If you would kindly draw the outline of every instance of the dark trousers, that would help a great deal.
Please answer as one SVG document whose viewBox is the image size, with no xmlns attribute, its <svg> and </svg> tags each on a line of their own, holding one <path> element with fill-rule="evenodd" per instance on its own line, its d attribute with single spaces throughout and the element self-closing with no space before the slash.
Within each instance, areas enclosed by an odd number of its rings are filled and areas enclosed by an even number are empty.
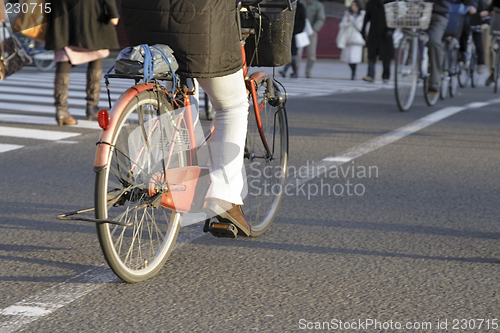
<svg viewBox="0 0 500 333">
<path fill-rule="evenodd" d="M 390 77 L 390 71 L 391 59 L 384 59 L 382 60 L 383 68 L 382 79 L 387 81 Z M 376 59 L 372 60 L 369 59 L 368 64 L 368 71 L 367 76 L 373 78 L 375 78 L 375 69 Z"/>
</svg>

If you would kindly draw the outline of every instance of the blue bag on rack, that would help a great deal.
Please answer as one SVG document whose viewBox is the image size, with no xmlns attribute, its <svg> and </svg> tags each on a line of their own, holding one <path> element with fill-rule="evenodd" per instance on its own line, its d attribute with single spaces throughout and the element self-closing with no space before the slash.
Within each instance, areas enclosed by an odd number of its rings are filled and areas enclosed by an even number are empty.
<svg viewBox="0 0 500 333">
<path fill-rule="evenodd" d="M 132 47 L 128 47 L 122 50 L 118 55 L 115 62 L 115 74 L 140 75 L 144 75 L 145 59 L 148 59 L 150 55 L 153 55 L 152 63 L 153 77 L 172 78 L 172 72 L 175 72 L 178 68 L 178 64 L 173 54 L 173 50 L 167 45 L 160 44 L 156 44 L 151 46 L 143 45 L 139 45 Z M 150 48 L 147 55 L 145 51 L 145 47 Z"/>
<path fill-rule="evenodd" d="M 461 36 L 464 24 L 465 16 L 468 12 L 469 7 L 462 4 L 456 4 L 452 3 L 447 26 L 445 30 L 444 37 L 453 37 L 458 38 Z"/>
</svg>

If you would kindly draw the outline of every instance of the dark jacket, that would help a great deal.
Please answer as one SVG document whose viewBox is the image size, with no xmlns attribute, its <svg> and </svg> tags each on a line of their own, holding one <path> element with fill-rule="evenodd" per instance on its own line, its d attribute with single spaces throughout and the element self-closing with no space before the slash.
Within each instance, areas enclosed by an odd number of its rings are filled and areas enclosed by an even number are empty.
<svg viewBox="0 0 500 333">
<path fill-rule="evenodd" d="M 126 35 L 131 45 L 146 44 L 167 44 L 173 49 L 175 57 L 179 64 L 178 74 L 188 77 L 207 78 L 224 76 L 237 72 L 242 66 L 242 58 L 236 16 L 235 0 L 148 0 L 144 1 L 132 0 L 122 0 L 122 19 L 126 29 Z"/>
<path fill-rule="evenodd" d="M 489 6 L 488 7 L 488 11 L 493 11 L 495 7 L 498 8 L 500 8 L 500 0 L 492 0 Z"/>
<path fill-rule="evenodd" d="M 46 34 L 46 41 L 45 48 L 49 50 L 54 50 L 61 49 L 67 46 L 83 47 L 91 51 L 103 49 L 118 49 L 119 45 L 117 39 L 115 27 L 108 19 L 119 17 L 115 0 L 53 0 L 51 3 L 51 12 L 48 16 L 48 24 Z M 104 13 L 108 13 L 107 19 Z"/>
<path fill-rule="evenodd" d="M 387 27 L 383 2 L 379 0 L 369 0 L 366 5 L 364 22 L 362 30 L 363 36 L 366 36 L 366 27 L 369 21 L 370 25 L 368 36 L 366 38 L 366 46 L 368 49 L 369 60 L 375 60 L 377 53 L 382 61 L 392 59 L 393 55 L 393 38 L 392 36 L 393 30 Z"/>
</svg>

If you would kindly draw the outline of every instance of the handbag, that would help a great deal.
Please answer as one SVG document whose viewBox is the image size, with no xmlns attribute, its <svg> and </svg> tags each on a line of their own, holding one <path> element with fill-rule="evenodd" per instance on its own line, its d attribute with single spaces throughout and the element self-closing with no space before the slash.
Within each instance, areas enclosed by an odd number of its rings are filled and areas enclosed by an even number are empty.
<svg viewBox="0 0 500 333">
<path fill-rule="evenodd" d="M 338 33 L 336 40 L 337 47 L 340 49 L 344 49 L 347 45 L 348 33 L 350 30 L 349 28 L 341 28 Z"/>
<path fill-rule="evenodd" d="M 310 43 L 309 36 L 308 38 L 307 32 L 304 31 L 295 35 L 295 43 L 297 48 L 302 48 L 309 45 Z"/>
<path fill-rule="evenodd" d="M 3 24 L 3 35 L 5 39 L 0 42 L 0 59 L 1 67 L 4 67 L 0 71 L 5 74 L 1 76 L 0 81 L 20 70 L 24 66 L 33 62 L 32 58 L 29 56 L 16 36 L 10 33 L 8 38 L 5 38 L 6 34 L 5 35 L 6 27 L 4 22 Z"/>
<path fill-rule="evenodd" d="M 45 18 L 45 0 L 27 0 L 23 3 L 28 4 L 28 9 L 26 12 L 22 11 L 21 12 L 16 19 L 13 26 L 13 30 L 22 34 L 32 39 L 42 42 L 45 40 L 45 36 L 46 30 L 47 25 L 44 20 Z"/>
</svg>

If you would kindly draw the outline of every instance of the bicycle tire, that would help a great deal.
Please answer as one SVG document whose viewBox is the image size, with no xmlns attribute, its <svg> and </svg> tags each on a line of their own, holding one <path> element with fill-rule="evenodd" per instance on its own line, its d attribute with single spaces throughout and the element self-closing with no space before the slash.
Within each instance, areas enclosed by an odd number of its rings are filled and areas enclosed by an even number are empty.
<svg viewBox="0 0 500 333">
<path fill-rule="evenodd" d="M 442 100 L 446 99 L 448 92 L 451 78 L 448 73 L 444 73 L 441 80 L 441 83 L 439 91 L 439 96 Z"/>
<path fill-rule="evenodd" d="M 55 68 L 56 64 L 57 63 L 52 60 L 46 60 L 38 59 L 34 58 L 33 60 L 36 67 L 39 71 L 46 72 L 51 70 Z"/>
<path fill-rule="evenodd" d="M 475 88 L 476 86 L 477 88 L 478 81 L 477 66 L 477 56 L 475 46 L 473 49 L 473 55 L 471 58 L 469 73 L 470 73 L 470 77 L 471 87 Z"/>
<path fill-rule="evenodd" d="M 424 80 L 424 86 L 423 84 L 424 92 L 424 98 L 428 106 L 434 106 L 437 102 L 440 97 L 440 95 L 439 90 L 437 93 L 433 94 L 428 93 L 428 87 L 430 80 L 430 76 L 427 76 Z"/>
<path fill-rule="evenodd" d="M 498 91 L 498 84 L 500 72 L 500 52 L 497 48 L 496 53 L 495 67 L 493 69 L 494 87 L 494 93 L 496 94 Z"/>
<path fill-rule="evenodd" d="M 267 231 L 276 215 L 284 192 L 286 179 L 288 158 L 288 129 L 286 111 L 283 105 L 274 106 L 270 103 L 270 99 L 279 94 L 279 88 L 275 81 L 264 75 L 255 84 L 257 95 L 250 94 L 250 107 L 244 157 L 244 162 L 247 180 L 248 194 L 244 200 L 245 219 L 251 228 L 251 237 L 258 237 Z M 260 114 L 262 125 L 262 132 L 272 152 L 272 156 L 268 156 L 262 140 L 256 118 L 256 113 Z M 257 102 L 255 106 L 254 97 Z"/>
<path fill-rule="evenodd" d="M 413 50 L 413 38 L 406 34 L 402 39 L 396 52 L 395 71 L 395 94 L 398 107 L 401 112 L 404 112 L 409 110 L 413 102 L 415 96 L 417 85 L 418 75 L 416 63 L 417 53 L 416 55 L 416 50 Z"/>
<path fill-rule="evenodd" d="M 459 65 L 459 72 L 457 76 L 458 78 L 458 82 L 460 87 L 464 88 L 468 86 L 469 78 L 470 80 L 469 73 L 469 69 L 464 62 L 460 62 Z"/>
<path fill-rule="evenodd" d="M 168 122 L 172 123 L 176 115 L 166 98 L 162 97 L 162 92 L 157 93 L 152 90 L 146 90 L 137 94 L 125 107 L 118 121 L 109 144 L 111 148 L 107 165 L 96 173 L 95 188 L 95 213 L 97 219 L 109 219 L 133 224 L 129 227 L 105 223 L 97 223 L 97 234 L 104 257 L 115 274 L 123 280 L 130 283 L 136 283 L 152 277 L 162 268 L 174 246 L 180 227 L 182 215 L 159 205 L 155 208 L 158 196 L 150 191 L 152 187 L 156 189 L 158 184 L 164 185 L 164 181 L 158 181 L 158 175 L 163 175 L 165 156 L 168 156 L 169 135 L 166 130 Z M 173 152 L 171 167 L 178 167 L 186 165 L 186 158 L 183 152 Z M 152 126 L 156 120 L 160 120 L 156 126 Z"/>
</svg>

